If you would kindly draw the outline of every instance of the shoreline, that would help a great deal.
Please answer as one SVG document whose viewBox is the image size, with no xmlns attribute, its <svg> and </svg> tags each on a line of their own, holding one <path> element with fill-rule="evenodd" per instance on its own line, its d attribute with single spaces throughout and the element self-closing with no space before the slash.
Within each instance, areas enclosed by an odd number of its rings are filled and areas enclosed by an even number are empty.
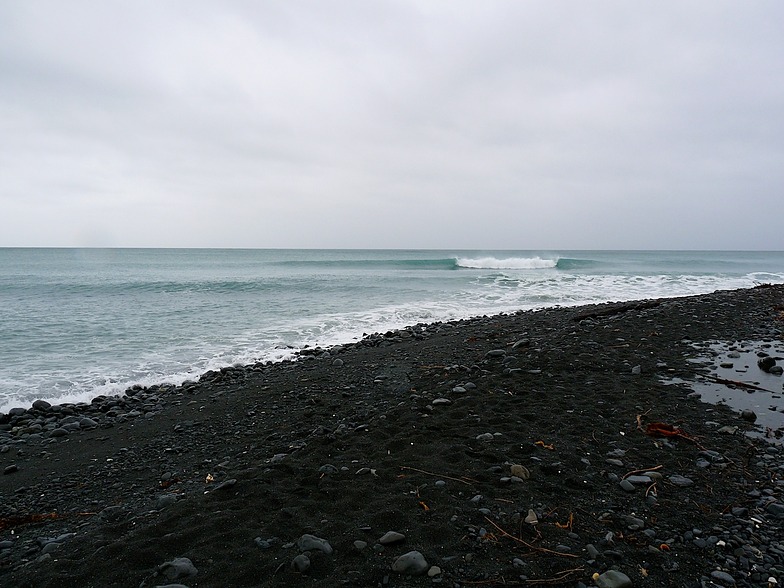
<svg viewBox="0 0 784 588">
<path fill-rule="evenodd" d="M 84 406 L 43 406 L 0 417 L 0 586 L 151 586 L 176 583 L 188 586 L 332 585 L 388 586 L 553 585 L 592 585 L 592 576 L 617 568 L 636 585 L 698 586 L 703 578 L 720 585 L 758 586 L 767 583 L 766 572 L 784 582 L 784 554 L 773 540 L 784 526 L 784 451 L 741 433 L 752 426 L 727 406 L 702 404 L 683 386 L 661 384 L 660 375 L 695 378 L 686 341 L 781 338 L 784 285 L 775 285 L 686 297 L 544 309 L 407 327 L 325 350 L 302 350 L 297 360 L 222 369 L 180 386 L 131 389 L 127 396 L 99 398 Z M 646 434 L 647 425 L 659 422 L 678 428 L 684 436 L 656 438 Z M 428 562 L 420 571 L 416 555 L 397 565 L 398 557 L 415 550 Z M 720 433 L 721 427 L 738 427 L 738 435 Z M 405 537 L 382 539 L 389 530 Z"/>
</svg>

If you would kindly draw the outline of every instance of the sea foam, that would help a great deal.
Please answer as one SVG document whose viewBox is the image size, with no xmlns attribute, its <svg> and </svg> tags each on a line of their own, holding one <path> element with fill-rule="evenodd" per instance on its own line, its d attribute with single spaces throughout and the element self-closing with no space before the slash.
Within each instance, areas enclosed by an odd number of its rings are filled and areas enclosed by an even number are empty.
<svg viewBox="0 0 784 588">
<path fill-rule="evenodd" d="M 558 263 L 558 259 L 549 259 L 536 256 L 538 257 L 525 257 L 505 258 L 501 259 L 493 257 L 471 258 L 456 258 L 456 265 L 460 267 L 474 269 L 522 270 L 555 268 Z"/>
</svg>

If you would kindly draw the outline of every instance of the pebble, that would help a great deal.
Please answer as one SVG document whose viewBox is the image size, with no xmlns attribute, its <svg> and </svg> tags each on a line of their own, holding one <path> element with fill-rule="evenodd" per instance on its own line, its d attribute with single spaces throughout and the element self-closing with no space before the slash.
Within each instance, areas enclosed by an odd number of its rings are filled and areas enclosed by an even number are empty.
<svg viewBox="0 0 784 588">
<path fill-rule="evenodd" d="M 300 554 L 293 558 L 291 565 L 294 570 L 299 573 L 303 573 L 307 571 L 311 566 L 311 562 L 308 556 L 304 554 Z"/>
<path fill-rule="evenodd" d="M 631 588 L 633 584 L 630 578 L 623 573 L 617 570 L 609 570 L 600 575 L 596 580 L 596 585 L 600 588 Z"/>
<path fill-rule="evenodd" d="M 669 477 L 669 481 L 673 484 L 680 487 L 687 487 L 692 485 L 695 483 L 691 479 L 683 476 L 677 475 L 673 475 Z"/>
<path fill-rule="evenodd" d="M 193 564 L 189 558 L 176 558 L 159 566 L 157 571 L 170 580 L 188 578 L 196 576 L 198 572 L 197 568 Z"/>
<path fill-rule="evenodd" d="M 741 418 L 746 421 L 752 423 L 756 421 L 757 417 L 756 413 L 752 410 L 748 409 L 744 409 L 741 413 Z"/>
<path fill-rule="evenodd" d="M 725 585 L 734 585 L 736 582 L 734 578 L 729 574 L 723 571 L 719 570 L 715 570 L 711 572 L 711 578 Z"/>
<path fill-rule="evenodd" d="M 333 554 L 333 549 L 327 540 L 318 537 L 310 534 L 303 534 L 298 540 L 296 544 L 300 551 L 320 551 L 328 555 Z"/>
<path fill-rule="evenodd" d="M 390 545 L 402 542 L 405 540 L 405 535 L 401 533 L 394 531 L 388 531 L 377 541 L 383 545 Z"/>
<path fill-rule="evenodd" d="M 530 473 L 528 469 L 524 466 L 520 464 L 513 464 L 510 468 L 511 475 L 518 478 L 522 480 L 526 480 L 530 478 Z"/>
<path fill-rule="evenodd" d="M 391 567 L 393 571 L 400 573 L 415 575 L 420 575 L 426 572 L 430 567 L 422 554 L 418 551 L 410 551 L 397 558 Z"/>
</svg>

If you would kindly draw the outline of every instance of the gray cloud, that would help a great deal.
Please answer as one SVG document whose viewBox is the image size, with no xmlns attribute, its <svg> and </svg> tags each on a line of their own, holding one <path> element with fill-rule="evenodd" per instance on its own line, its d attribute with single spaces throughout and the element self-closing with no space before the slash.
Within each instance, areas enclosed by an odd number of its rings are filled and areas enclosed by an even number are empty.
<svg viewBox="0 0 784 588">
<path fill-rule="evenodd" d="M 400 1 L 264 2 L 7 2 L 0 9 L 0 245 L 236 246 L 257 247 L 701 248 L 782 248 L 777 216 L 784 176 L 781 67 L 784 44 L 776 27 L 784 15 L 779 2 L 667 2 L 645 5 L 623 2 L 428 2 Z"/>
</svg>

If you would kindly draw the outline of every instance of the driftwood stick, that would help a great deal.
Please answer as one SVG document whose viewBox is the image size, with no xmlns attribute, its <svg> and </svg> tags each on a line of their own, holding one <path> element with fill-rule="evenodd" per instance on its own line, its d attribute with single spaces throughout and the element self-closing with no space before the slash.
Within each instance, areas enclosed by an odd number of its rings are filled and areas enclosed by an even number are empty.
<svg viewBox="0 0 784 588">
<path fill-rule="evenodd" d="M 769 392 L 774 394 L 774 392 L 765 388 L 752 384 L 740 381 L 731 380 L 710 375 L 701 374 L 702 377 L 711 381 L 729 386 L 734 386 L 746 389 Z"/>
</svg>

